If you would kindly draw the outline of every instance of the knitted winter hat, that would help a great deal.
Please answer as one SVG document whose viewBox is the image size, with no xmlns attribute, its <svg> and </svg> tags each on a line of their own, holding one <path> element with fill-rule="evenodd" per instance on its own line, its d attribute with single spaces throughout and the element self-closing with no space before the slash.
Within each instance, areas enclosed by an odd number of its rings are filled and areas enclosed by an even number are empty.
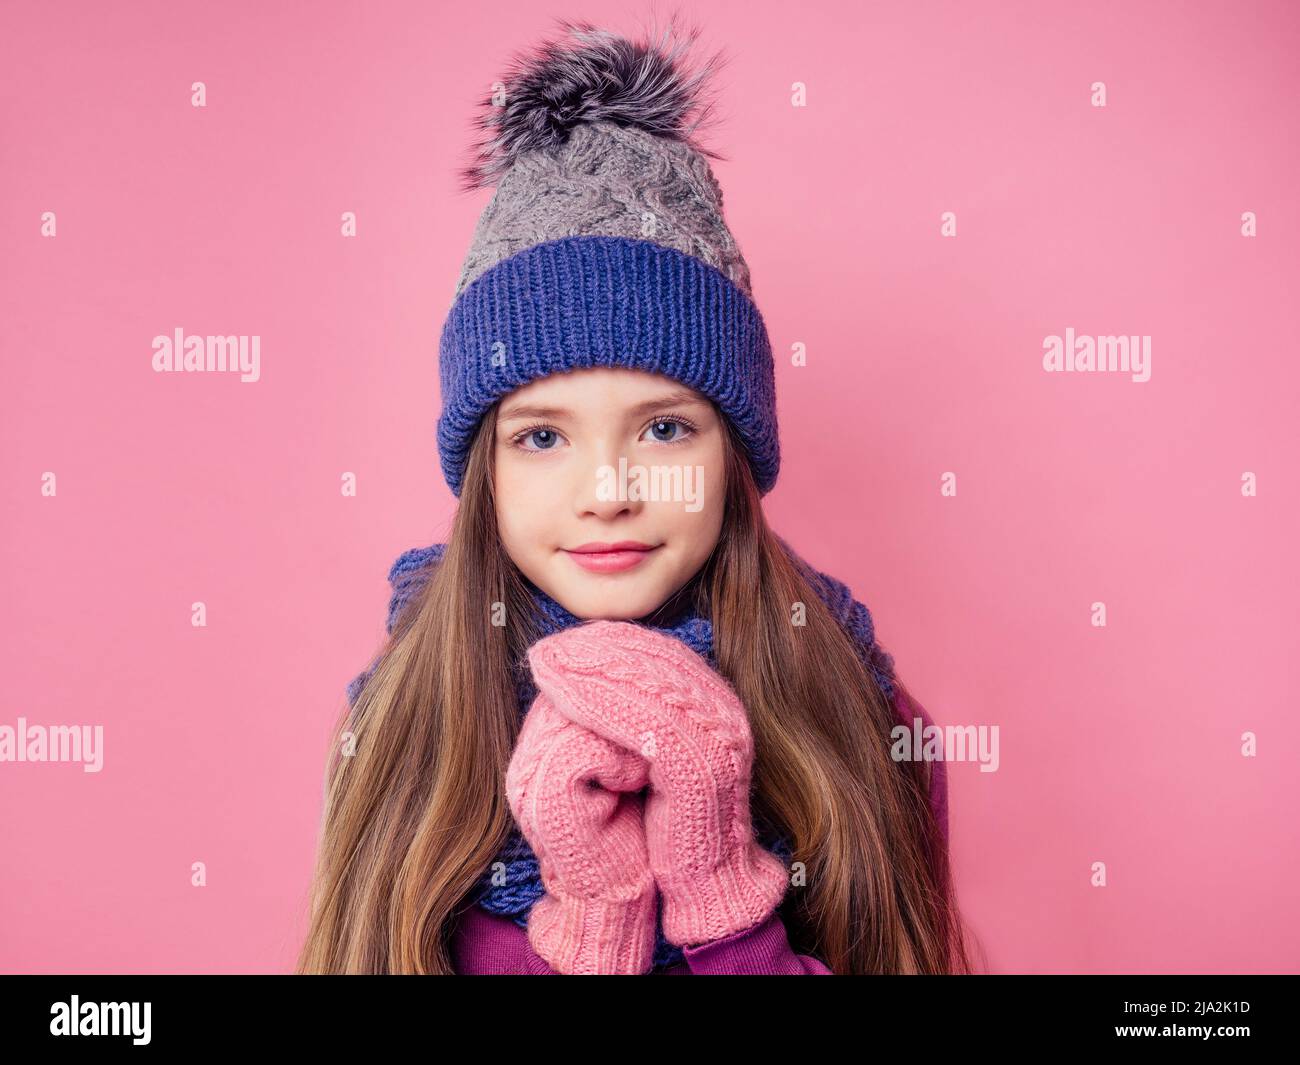
<svg viewBox="0 0 1300 1065">
<path fill-rule="evenodd" d="M 692 144 L 686 120 L 700 105 L 699 88 L 715 63 L 688 77 L 678 59 L 682 48 L 636 43 L 589 25 L 562 20 L 569 39 L 549 42 L 521 60 L 505 82 L 504 99 L 488 97 L 479 125 L 495 132 L 462 175 L 465 188 L 497 187 L 479 220 L 439 342 L 442 407 L 437 434 L 442 472 L 458 497 L 468 451 L 479 421 L 494 401 L 530 381 L 557 372 L 597 366 L 643 369 L 670 376 L 714 400 L 739 431 L 761 495 L 772 489 L 780 466 L 773 361 L 766 326 L 752 298 L 749 270 L 722 216 L 722 192 L 701 150 Z"/>
</svg>

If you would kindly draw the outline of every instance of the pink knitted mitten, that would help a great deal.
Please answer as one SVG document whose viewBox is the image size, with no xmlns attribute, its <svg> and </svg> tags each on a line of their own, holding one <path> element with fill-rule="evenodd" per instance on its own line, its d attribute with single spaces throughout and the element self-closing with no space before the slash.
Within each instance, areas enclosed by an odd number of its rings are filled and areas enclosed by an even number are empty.
<svg viewBox="0 0 1300 1065">
<path fill-rule="evenodd" d="M 633 975 L 647 972 L 652 965 L 655 934 L 656 889 L 648 863 L 640 790 L 647 784 L 647 762 L 562 716 L 544 694 L 539 694 L 527 714 L 508 767 L 506 782 L 508 802 L 519 826 L 535 852 L 546 894 L 533 905 L 528 922 L 528 937 L 534 951 L 563 974 Z"/>
<path fill-rule="evenodd" d="M 662 897 L 664 936 L 677 946 L 707 943 L 756 925 L 776 909 L 788 885 L 788 873 L 780 859 L 761 846 L 754 837 L 749 804 L 753 745 L 745 708 L 726 680 L 681 641 L 645 626 L 626 622 L 596 621 L 562 631 L 537 642 L 527 652 L 537 686 L 564 716 L 630 751 L 640 753 L 649 764 L 650 791 L 645 804 L 645 828 L 650 866 Z"/>
</svg>

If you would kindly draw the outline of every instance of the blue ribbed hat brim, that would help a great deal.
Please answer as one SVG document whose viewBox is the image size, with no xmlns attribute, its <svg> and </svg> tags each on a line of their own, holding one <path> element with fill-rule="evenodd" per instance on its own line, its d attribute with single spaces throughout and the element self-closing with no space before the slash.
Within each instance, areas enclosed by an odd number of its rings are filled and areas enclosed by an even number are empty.
<svg viewBox="0 0 1300 1065">
<path fill-rule="evenodd" d="M 780 458 L 772 355 L 766 327 L 754 302 L 726 276 L 703 260 L 651 241 L 588 235 L 563 238 L 530 246 L 488 269 L 463 290 L 450 310 L 440 338 L 440 373 L 443 409 L 436 428 L 441 467 L 452 493 L 459 496 L 468 450 L 482 415 L 498 398 L 531 381 L 556 372 L 603 366 L 648 370 L 670 376 L 716 401 L 743 439 L 760 493 L 767 493 L 776 481 Z"/>
</svg>

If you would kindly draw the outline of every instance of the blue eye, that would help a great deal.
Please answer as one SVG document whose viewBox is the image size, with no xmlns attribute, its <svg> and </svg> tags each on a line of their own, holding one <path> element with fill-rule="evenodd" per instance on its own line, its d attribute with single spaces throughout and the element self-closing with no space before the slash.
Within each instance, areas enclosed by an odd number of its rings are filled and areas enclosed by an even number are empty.
<svg viewBox="0 0 1300 1065">
<path fill-rule="evenodd" d="M 560 435 L 554 430 L 549 428 L 535 428 L 523 432 L 516 440 L 524 450 L 536 451 L 553 450 Z M 536 447 L 525 447 L 521 441 L 531 441 L 539 446 Z"/>
<path fill-rule="evenodd" d="M 677 443 L 683 441 L 695 427 L 678 418 L 658 418 L 648 426 L 648 431 L 654 434 L 653 439 L 661 443 Z M 675 433 L 671 430 L 675 427 L 684 431 Z M 668 435 L 662 435 L 666 431 Z"/>
</svg>

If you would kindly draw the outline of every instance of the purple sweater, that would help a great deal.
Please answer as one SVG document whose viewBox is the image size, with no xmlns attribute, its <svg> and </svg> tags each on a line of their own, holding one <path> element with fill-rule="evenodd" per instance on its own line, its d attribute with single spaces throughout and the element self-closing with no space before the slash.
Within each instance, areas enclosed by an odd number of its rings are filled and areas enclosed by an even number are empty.
<svg viewBox="0 0 1300 1065">
<path fill-rule="evenodd" d="M 830 970 L 817 958 L 795 954 L 789 944 L 785 927 L 778 913 L 774 913 L 761 924 L 723 939 L 682 950 L 687 962 L 659 970 L 652 970 L 652 975 L 831 975 Z M 531 948 L 526 931 L 509 918 L 487 912 L 474 904 L 462 915 L 451 944 L 454 970 L 458 975 L 559 975 Z"/>
<path fill-rule="evenodd" d="M 831 970 L 817 958 L 795 953 L 789 943 L 787 933 L 779 912 L 754 927 L 713 942 L 683 949 L 685 963 L 652 971 L 652 975 L 832 975 Z M 512 920 L 472 905 L 463 913 L 452 937 L 451 948 L 454 971 L 460 975 L 557 975 L 556 971 L 531 948 L 526 931 Z M 929 799 L 947 844 L 948 816 L 946 768 L 942 761 L 934 762 Z M 894 710 L 899 720 L 910 728 L 914 717 L 920 717 L 926 726 L 933 723 L 924 708 L 916 701 L 908 702 L 900 689 L 895 693 Z"/>
</svg>

